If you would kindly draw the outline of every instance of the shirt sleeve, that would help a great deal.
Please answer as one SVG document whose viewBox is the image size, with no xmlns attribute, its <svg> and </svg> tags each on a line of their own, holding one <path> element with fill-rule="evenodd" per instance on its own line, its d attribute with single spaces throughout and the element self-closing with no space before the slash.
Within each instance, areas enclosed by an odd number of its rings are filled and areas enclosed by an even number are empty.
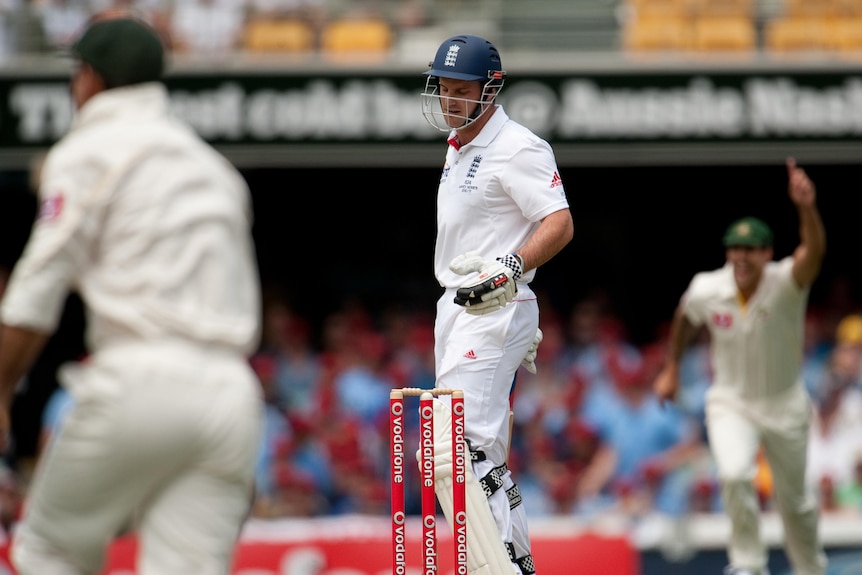
<svg viewBox="0 0 862 575">
<path fill-rule="evenodd" d="M 552 150 L 546 142 L 538 140 L 524 147 L 514 154 L 506 166 L 504 177 L 504 188 L 517 204 L 526 218 L 534 223 L 555 212 L 569 207 L 565 191 Z"/>
<path fill-rule="evenodd" d="M 706 276 L 701 273 L 697 273 L 694 277 L 680 299 L 680 306 L 685 317 L 695 326 L 703 325 L 707 317 L 705 290 Z"/>
<path fill-rule="evenodd" d="M 10 277 L 6 292 L 0 305 L 0 319 L 4 324 L 27 328 L 50 334 L 57 328 L 69 291 L 74 286 L 76 274 L 86 268 L 86 260 L 95 230 L 94 222 L 97 211 L 87 204 L 82 193 L 96 184 L 100 180 L 98 166 L 84 162 L 73 163 L 54 160 L 49 155 L 43 168 L 42 185 L 38 193 L 39 209 L 27 243 Z"/>
</svg>

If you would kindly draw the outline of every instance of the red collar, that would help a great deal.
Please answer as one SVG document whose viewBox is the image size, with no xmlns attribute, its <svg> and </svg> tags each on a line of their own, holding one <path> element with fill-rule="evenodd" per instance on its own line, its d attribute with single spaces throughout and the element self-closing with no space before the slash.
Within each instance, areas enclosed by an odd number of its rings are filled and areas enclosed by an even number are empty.
<svg viewBox="0 0 862 575">
<path fill-rule="evenodd" d="M 449 145 L 453 147 L 457 151 L 459 151 L 461 146 L 460 142 L 457 135 L 454 135 L 447 140 L 447 141 Z"/>
</svg>

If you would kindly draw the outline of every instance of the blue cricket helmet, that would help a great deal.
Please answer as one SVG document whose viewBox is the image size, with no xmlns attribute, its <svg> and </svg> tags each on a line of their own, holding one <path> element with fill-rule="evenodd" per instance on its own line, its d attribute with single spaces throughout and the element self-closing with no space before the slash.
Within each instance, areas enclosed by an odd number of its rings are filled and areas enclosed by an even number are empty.
<svg viewBox="0 0 862 575">
<path fill-rule="evenodd" d="M 424 73 L 429 76 L 471 81 L 486 82 L 490 80 L 502 80 L 506 73 L 502 69 L 501 57 L 498 50 L 491 42 L 478 36 L 465 34 L 454 36 L 444 41 L 437 50 L 434 60 L 430 64 L 430 69 Z"/>
</svg>

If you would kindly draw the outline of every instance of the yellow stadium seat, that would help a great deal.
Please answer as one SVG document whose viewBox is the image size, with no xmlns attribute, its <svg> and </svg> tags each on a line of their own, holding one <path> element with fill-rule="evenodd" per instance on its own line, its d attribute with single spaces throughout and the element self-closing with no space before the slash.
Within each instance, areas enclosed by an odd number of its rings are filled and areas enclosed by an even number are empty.
<svg viewBox="0 0 862 575">
<path fill-rule="evenodd" d="M 844 14 L 849 5 L 847 0 L 784 0 L 784 16 L 793 18 L 806 17 L 840 16 Z"/>
<path fill-rule="evenodd" d="M 252 52 L 281 53 L 311 53 L 315 47 L 315 41 L 314 32 L 309 24 L 303 21 L 295 19 L 280 19 L 276 20 L 262 19 L 252 19 L 246 23 L 243 33 L 243 49 Z"/>
<path fill-rule="evenodd" d="M 711 16 L 742 17 L 753 18 L 755 14 L 755 0 L 693 0 L 692 11 L 698 16 Z"/>
<path fill-rule="evenodd" d="M 329 22 L 324 26 L 321 39 L 321 48 L 324 56 L 337 59 L 379 59 L 389 55 L 394 43 L 394 33 L 389 23 L 382 19 L 374 18 L 344 18 Z"/>
<path fill-rule="evenodd" d="M 684 51 L 692 49 L 692 35 L 691 20 L 683 16 L 642 16 L 632 19 L 625 27 L 623 31 L 623 40 L 624 48 L 629 52 Z"/>
<path fill-rule="evenodd" d="M 767 22 L 764 28 L 764 44 L 767 50 L 774 52 L 827 51 L 833 48 L 834 40 L 829 37 L 829 29 L 824 18 L 813 16 L 803 16 L 799 16 L 778 18 Z"/>
<path fill-rule="evenodd" d="M 862 52 L 862 16 L 853 16 L 850 17 L 833 20 L 830 26 L 829 35 L 833 40 L 835 49 L 840 52 Z"/>
<path fill-rule="evenodd" d="M 757 33 L 755 25 L 752 19 L 746 16 L 703 15 L 694 18 L 693 46 L 695 50 L 709 52 L 753 52 L 757 47 Z"/>
<path fill-rule="evenodd" d="M 649 17 L 648 18 L 663 16 L 680 17 L 687 16 L 691 13 L 693 4 L 696 0 L 626 0 L 625 9 L 635 18 Z"/>
</svg>

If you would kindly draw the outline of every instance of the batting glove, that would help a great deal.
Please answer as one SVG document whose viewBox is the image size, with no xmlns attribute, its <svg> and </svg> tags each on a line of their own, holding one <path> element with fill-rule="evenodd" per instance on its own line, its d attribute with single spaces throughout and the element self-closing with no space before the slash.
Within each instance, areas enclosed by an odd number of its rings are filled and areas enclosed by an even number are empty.
<svg viewBox="0 0 862 575">
<path fill-rule="evenodd" d="M 541 329 L 537 328 L 537 330 L 534 339 L 521 363 L 527 371 L 533 374 L 537 374 L 537 369 L 535 364 L 535 360 L 537 356 L 537 351 L 540 344 L 543 339 L 543 333 Z"/>
<path fill-rule="evenodd" d="M 503 264 L 503 258 L 493 261 L 484 260 L 475 250 L 458 256 L 451 261 L 449 266 L 452 271 L 461 275 L 479 272 L 479 276 L 466 281 L 456 292 L 455 303 L 465 307 L 467 312 L 473 315 L 484 315 L 501 309 L 511 302 L 517 292 L 517 287 L 515 281 L 515 270 Z M 517 266 L 519 275 L 521 266 Z"/>
</svg>

